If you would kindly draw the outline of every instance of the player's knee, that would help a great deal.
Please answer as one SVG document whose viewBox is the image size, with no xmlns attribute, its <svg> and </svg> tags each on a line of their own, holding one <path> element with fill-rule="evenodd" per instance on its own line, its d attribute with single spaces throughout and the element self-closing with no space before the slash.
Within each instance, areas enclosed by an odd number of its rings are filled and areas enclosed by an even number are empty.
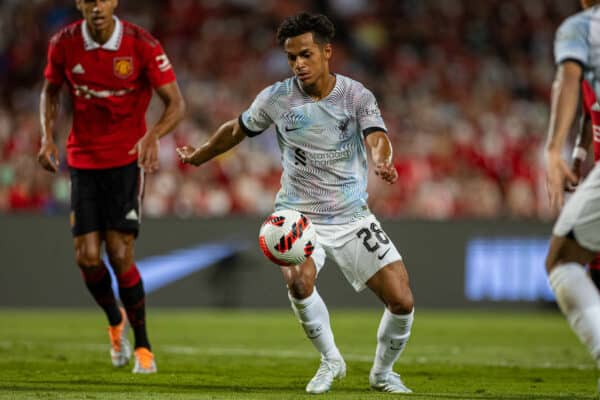
<svg viewBox="0 0 600 400">
<path fill-rule="evenodd" d="M 409 289 L 401 295 L 388 301 L 387 306 L 388 310 L 393 314 L 401 315 L 410 313 L 413 309 L 414 305 L 414 301 L 412 293 Z"/>
<path fill-rule="evenodd" d="M 106 242 L 106 249 L 108 257 L 112 266 L 116 269 L 117 273 L 120 271 L 125 272 L 133 264 L 133 246 L 134 242 L 132 236 L 122 235 L 124 236 L 109 237 Z"/>
<path fill-rule="evenodd" d="M 81 268 L 95 268 L 99 266 L 101 262 L 101 259 L 99 250 L 91 249 L 77 249 L 76 252 L 76 261 L 77 265 Z"/>
<path fill-rule="evenodd" d="M 125 253 L 120 252 L 120 253 L 109 255 L 109 260 L 111 264 L 115 269 L 117 273 L 125 272 L 133 263 L 132 257 Z"/>
</svg>

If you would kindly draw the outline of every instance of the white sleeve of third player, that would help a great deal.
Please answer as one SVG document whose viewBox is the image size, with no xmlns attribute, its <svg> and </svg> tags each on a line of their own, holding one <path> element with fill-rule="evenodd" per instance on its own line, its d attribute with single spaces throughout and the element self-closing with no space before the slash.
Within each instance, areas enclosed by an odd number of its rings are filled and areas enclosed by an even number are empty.
<svg viewBox="0 0 600 400">
<path fill-rule="evenodd" d="M 239 120 L 240 125 L 248 137 L 255 136 L 261 133 L 269 127 L 273 122 L 273 121 L 269 114 L 269 104 L 271 104 L 271 97 L 275 87 L 271 86 L 261 91 L 255 99 L 249 108 L 240 115 Z"/>
<path fill-rule="evenodd" d="M 363 135 L 366 136 L 370 133 L 380 130 L 386 132 L 387 130 L 375 97 L 371 91 L 366 88 L 362 87 L 358 94 L 356 101 L 356 112 L 358 124 Z"/>
<path fill-rule="evenodd" d="M 554 45 L 554 53 L 555 61 L 557 65 L 567 60 L 573 60 L 579 62 L 584 66 L 588 65 L 589 60 L 590 46 L 589 38 L 590 18 L 588 13 L 579 13 L 565 20 L 557 30 Z"/>
</svg>

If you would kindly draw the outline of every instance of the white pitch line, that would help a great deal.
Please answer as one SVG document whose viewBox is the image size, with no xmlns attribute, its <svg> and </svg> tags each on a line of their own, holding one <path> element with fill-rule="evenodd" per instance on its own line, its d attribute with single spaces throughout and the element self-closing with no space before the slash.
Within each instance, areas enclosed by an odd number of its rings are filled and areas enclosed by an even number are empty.
<svg viewBox="0 0 600 400">
<path fill-rule="evenodd" d="M 295 351 L 285 350 L 275 351 L 271 349 L 226 348 L 199 348 L 184 346 L 163 345 L 159 348 L 168 353 L 194 356 L 195 355 L 236 356 L 259 357 L 288 358 L 295 358 L 308 359 L 319 358 L 315 352 Z M 433 362 L 461 365 L 479 365 L 495 367 L 522 367 L 551 369 L 574 368 L 582 370 L 595 369 L 592 363 L 586 364 L 574 363 L 570 364 L 566 363 L 556 363 L 548 361 L 537 363 L 519 363 L 502 360 L 494 362 L 487 362 L 469 361 L 457 363 L 450 362 L 446 360 L 442 361 L 437 360 L 426 357 L 419 356 L 414 358 L 405 357 L 399 360 L 400 364 L 412 363 L 421 364 L 425 364 Z M 372 362 L 374 357 L 370 355 L 347 353 L 343 353 L 345 361 L 358 362 Z"/>
<path fill-rule="evenodd" d="M 229 355 L 234 356 L 261 357 L 288 358 L 294 358 L 309 359 L 318 358 L 318 354 L 314 352 L 284 350 L 262 349 L 234 348 L 198 348 L 183 346 L 163 345 L 159 347 L 168 353 L 190 355 L 206 355 L 225 356 Z M 369 362 L 373 361 L 373 356 L 354 354 L 344 354 L 344 358 L 348 361 L 363 362 Z"/>
</svg>

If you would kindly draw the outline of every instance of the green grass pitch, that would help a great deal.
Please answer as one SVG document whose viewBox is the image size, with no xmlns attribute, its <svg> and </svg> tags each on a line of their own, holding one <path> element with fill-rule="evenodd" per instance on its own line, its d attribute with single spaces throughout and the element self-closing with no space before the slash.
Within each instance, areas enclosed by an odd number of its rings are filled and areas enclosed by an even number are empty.
<svg viewBox="0 0 600 400">
<path fill-rule="evenodd" d="M 0 399 L 306 399 L 315 397 L 304 393 L 304 386 L 318 367 L 318 358 L 290 311 L 151 310 L 149 312 L 149 328 L 160 373 L 149 376 L 139 376 L 129 373 L 131 368 L 113 369 L 110 364 L 105 321 L 100 311 L 29 310 L 0 310 Z M 596 399 L 596 372 L 592 361 L 558 312 L 448 312 L 417 310 L 411 340 L 396 367 L 414 395 L 390 395 L 371 391 L 368 386 L 368 374 L 375 346 L 375 335 L 380 315 L 378 310 L 334 310 L 331 314 L 336 340 L 348 363 L 348 376 L 335 384 L 331 392 L 317 397 L 324 399 L 387 399 L 396 397 L 410 399 Z"/>
</svg>

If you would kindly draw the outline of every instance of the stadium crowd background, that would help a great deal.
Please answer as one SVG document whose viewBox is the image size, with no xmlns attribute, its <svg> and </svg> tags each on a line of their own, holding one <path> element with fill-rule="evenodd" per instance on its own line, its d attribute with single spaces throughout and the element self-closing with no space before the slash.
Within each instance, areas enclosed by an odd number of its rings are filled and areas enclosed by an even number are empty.
<svg viewBox="0 0 600 400">
<path fill-rule="evenodd" d="M 264 86 L 290 75 L 285 56 L 275 42 L 275 28 L 285 16 L 304 10 L 327 13 L 333 20 L 338 32 L 334 47 L 333 70 L 363 82 L 377 95 L 395 150 L 395 163 L 401 176 L 398 184 L 389 186 L 370 179 L 370 207 L 383 217 L 447 218 L 551 218 L 546 199 L 542 152 L 546 133 L 551 81 L 553 77 L 552 45 L 555 29 L 564 18 L 578 10 L 577 0 L 333 0 L 327 1 L 253 0 L 122 0 L 117 11 L 118 16 L 145 27 L 161 41 L 173 64 L 188 107 L 185 120 L 173 134 L 161 140 L 161 171 L 147 179 L 144 203 L 144 215 L 212 216 L 230 214 L 268 214 L 280 182 L 279 152 L 273 131 L 243 142 L 237 149 L 200 168 L 179 165 L 174 149 L 177 145 L 201 143 L 222 121 L 238 116 Z M 40 135 L 38 105 L 48 39 L 63 25 L 80 17 L 72 0 L 1 0 L 0 9 L 0 212 L 64 213 L 69 207 L 68 172 L 63 158 L 60 173 L 53 177 L 35 164 Z M 62 155 L 69 124 L 69 104 L 64 101 L 58 139 Z M 157 119 L 158 103 L 152 103 L 149 120 Z"/>
</svg>

